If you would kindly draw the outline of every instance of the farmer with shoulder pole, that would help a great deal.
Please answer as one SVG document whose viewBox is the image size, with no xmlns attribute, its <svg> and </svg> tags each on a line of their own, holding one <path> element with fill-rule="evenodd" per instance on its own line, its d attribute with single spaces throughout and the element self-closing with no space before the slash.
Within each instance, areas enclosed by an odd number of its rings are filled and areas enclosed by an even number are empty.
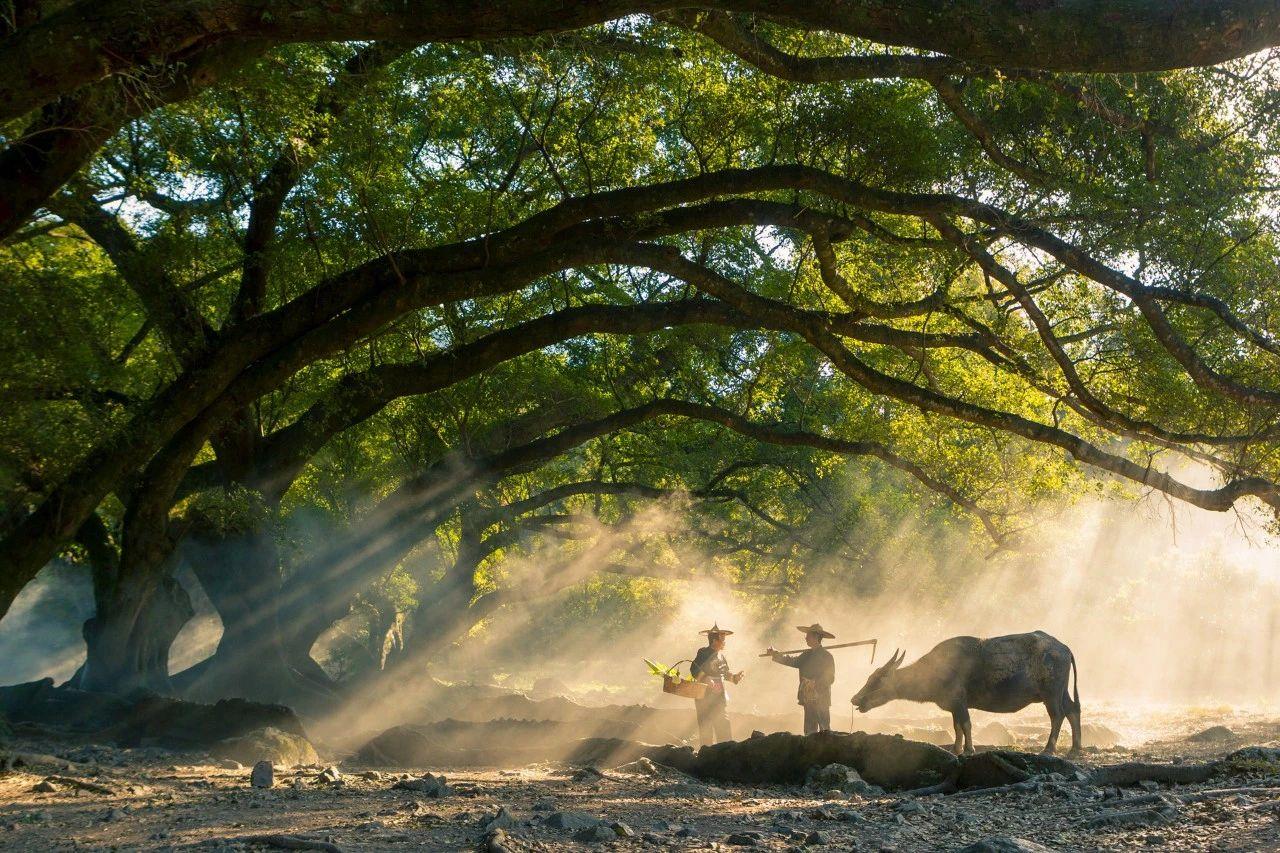
<svg viewBox="0 0 1280 853">
<path fill-rule="evenodd" d="M 799 669 L 798 703 L 804 708 L 804 734 L 830 730 L 831 687 L 834 682 L 835 672 L 834 657 L 822 645 L 823 639 L 833 639 L 834 635 L 824 630 L 819 623 L 807 626 L 797 626 L 798 630 L 804 632 L 808 649 L 797 655 L 790 655 L 770 647 L 766 653 L 776 663 Z"/>
<path fill-rule="evenodd" d="M 798 703 L 804 708 L 804 734 L 830 730 L 831 687 L 835 677 L 834 659 L 829 650 L 822 645 L 824 639 L 834 639 L 834 635 L 827 631 L 818 623 L 806 626 L 796 626 L 805 635 L 807 650 L 779 651 L 770 646 L 761 657 L 771 657 L 774 662 L 799 669 Z M 831 648 L 839 648 L 871 644 L 874 652 L 875 639 L 842 644 Z"/>
<path fill-rule="evenodd" d="M 701 743 L 707 745 L 732 739 L 730 725 L 727 715 L 727 695 L 724 684 L 727 681 L 737 684 L 742 678 L 742 672 L 731 673 L 723 653 L 726 638 L 733 631 L 718 628 L 718 623 L 700 633 L 707 635 L 707 645 L 698 651 L 690 666 L 690 674 L 700 682 L 707 684 L 708 688 L 702 698 L 695 699 L 695 703 Z"/>
</svg>

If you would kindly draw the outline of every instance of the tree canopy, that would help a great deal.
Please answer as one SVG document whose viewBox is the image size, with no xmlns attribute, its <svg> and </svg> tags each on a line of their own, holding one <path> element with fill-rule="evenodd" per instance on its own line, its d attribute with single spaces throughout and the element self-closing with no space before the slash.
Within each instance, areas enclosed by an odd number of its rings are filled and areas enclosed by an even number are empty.
<svg viewBox="0 0 1280 853">
<path fill-rule="evenodd" d="M 222 648 L 182 683 L 214 694 L 263 653 L 318 688 L 311 646 L 355 605 L 377 614 L 378 666 L 406 614 L 421 648 L 452 642 L 509 602 L 549 594 L 599 573 L 629 579 L 695 576 L 692 552 L 711 555 L 741 589 L 778 590 L 832 558 L 848 561 L 852 584 L 868 582 L 876 537 L 911 516 L 964 527 L 996 549 L 1014 547 L 1036 502 L 1089 489 L 1153 490 L 1208 510 L 1280 506 L 1277 412 L 1276 60 L 1264 49 L 1280 38 L 1275 4 L 1131 2 L 1100 16 L 1095 2 L 1031 4 L 1004 2 L 793 4 L 408 4 L 134 3 L 38 2 L 13 6 L 0 46 L 4 85 L 0 193 L 4 410 L 0 414 L 0 484 L 6 493 L 0 615 L 47 562 L 61 555 L 93 566 L 98 613 L 89 626 L 88 685 L 167 684 L 167 647 L 191 612 L 173 568 L 189 563 L 224 620 Z M 517 570 L 537 552 L 541 571 Z"/>
</svg>

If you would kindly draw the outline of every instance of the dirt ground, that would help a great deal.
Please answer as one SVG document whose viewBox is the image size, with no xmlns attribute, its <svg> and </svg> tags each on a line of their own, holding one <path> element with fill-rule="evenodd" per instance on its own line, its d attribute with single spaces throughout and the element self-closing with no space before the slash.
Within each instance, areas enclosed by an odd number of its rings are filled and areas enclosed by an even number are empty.
<svg viewBox="0 0 1280 853">
<path fill-rule="evenodd" d="M 724 849 L 955 850 L 983 839 L 1006 835 L 1057 850 L 1280 850 L 1280 763 L 1254 761 L 1204 784 L 1098 787 L 1080 779 L 1044 778 L 1019 790 L 919 797 L 838 795 L 796 787 L 714 786 L 657 766 L 631 765 L 598 773 L 549 763 L 506 771 L 448 767 L 377 769 L 339 763 L 340 781 L 321 780 L 322 766 L 276 770 L 272 789 L 252 788 L 249 767 L 228 768 L 206 755 L 69 743 L 27 727 L 9 747 L 27 763 L 0 777 L 0 848 L 8 850 L 112 850 L 271 849 L 247 837 L 277 834 L 276 844 L 323 842 L 343 851 L 419 850 Z M 1163 735 L 1138 746 L 1087 749 L 1080 769 L 1129 761 L 1196 762 L 1223 756 L 1244 745 L 1275 745 L 1280 738 L 1280 719 L 1229 713 L 1189 712 L 1146 718 L 1146 729 Z M 446 775 L 452 793 L 438 799 L 393 785 L 429 772 Z M 1228 728 L 1203 741 L 1186 741 L 1186 736 L 1215 724 Z M 1123 718 L 1112 716 L 1117 731 L 1127 729 Z"/>
</svg>

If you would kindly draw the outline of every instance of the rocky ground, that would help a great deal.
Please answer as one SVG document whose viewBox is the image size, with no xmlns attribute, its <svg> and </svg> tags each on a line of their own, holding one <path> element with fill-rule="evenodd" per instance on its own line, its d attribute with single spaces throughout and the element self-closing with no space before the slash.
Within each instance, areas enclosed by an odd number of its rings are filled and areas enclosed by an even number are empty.
<svg viewBox="0 0 1280 853">
<path fill-rule="evenodd" d="M 253 787 L 251 767 L 209 754 L 73 743 L 30 725 L 20 726 L 9 746 L 12 767 L 0 777 L 0 848 L 20 850 L 310 849 L 360 851 L 389 850 L 731 849 L 954 850 L 985 841 L 978 850 L 1129 850 L 1135 848 L 1193 850 L 1255 850 L 1280 848 L 1280 753 L 1263 750 L 1235 754 L 1244 741 L 1275 738 L 1278 726 L 1256 721 L 1194 739 L 1170 738 L 1132 749 L 1089 749 L 1075 773 L 1042 776 L 1009 787 L 941 795 L 879 794 L 859 784 L 832 791 L 830 777 L 812 787 L 713 785 L 643 760 L 602 772 L 552 763 L 502 770 L 437 767 L 387 770 L 342 763 L 327 772 L 325 763 L 272 771 L 271 787 Z M 1144 782 L 1123 787 L 1093 783 L 1093 768 L 1125 762 L 1202 763 L 1235 753 L 1207 782 L 1179 785 Z"/>
</svg>

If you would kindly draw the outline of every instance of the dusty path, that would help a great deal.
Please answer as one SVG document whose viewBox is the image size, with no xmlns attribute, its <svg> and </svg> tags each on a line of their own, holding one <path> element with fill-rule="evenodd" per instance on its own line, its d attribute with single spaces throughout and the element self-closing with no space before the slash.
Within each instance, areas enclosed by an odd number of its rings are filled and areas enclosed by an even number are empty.
<svg viewBox="0 0 1280 853">
<path fill-rule="evenodd" d="M 1059 850 L 1255 850 L 1280 848 L 1280 766 L 1261 763 L 1231 777 L 1200 785 L 1102 789 L 1070 780 L 1046 780 L 1027 791 L 913 798 L 899 795 L 830 797 L 798 787 L 714 787 L 661 768 L 608 770 L 601 776 L 546 764 L 506 772 L 426 768 L 412 773 L 369 771 L 343 765 L 338 784 L 319 781 L 319 768 L 278 770 L 272 790 L 250 788 L 249 769 L 223 769 L 206 757 L 95 746 L 72 747 L 27 738 L 12 745 L 15 750 L 48 755 L 0 778 L 0 846 L 7 850 L 125 850 L 258 849 L 229 839 L 276 833 L 327 841 L 347 851 L 484 849 L 494 837 L 485 824 L 505 807 L 511 820 L 495 841 L 509 850 L 612 849 L 760 849 L 953 850 L 990 836 L 1016 836 Z M 454 794 L 438 799 L 392 786 L 425 770 L 446 774 Z M 108 788 L 112 794 L 74 788 L 59 780 L 46 793 L 35 790 L 51 774 Z M 1135 752 L 1094 752 L 1087 758 L 1094 763 L 1130 760 Z M 1168 749 L 1157 746 L 1143 754 L 1159 759 Z M 592 820 L 626 827 L 593 830 Z M 577 840 L 586 831 L 605 841 Z"/>
</svg>

